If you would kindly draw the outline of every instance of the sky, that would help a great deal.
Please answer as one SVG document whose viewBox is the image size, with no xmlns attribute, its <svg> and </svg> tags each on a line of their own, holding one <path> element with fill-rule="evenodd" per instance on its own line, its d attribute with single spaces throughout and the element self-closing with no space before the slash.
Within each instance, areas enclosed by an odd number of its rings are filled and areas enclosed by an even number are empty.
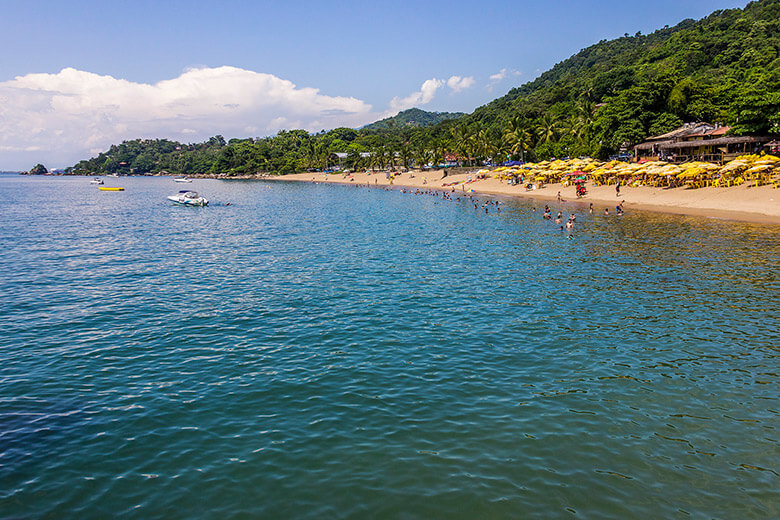
<svg viewBox="0 0 780 520">
<path fill-rule="evenodd" d="M 490 0 L 406 1 L 224 1 L 0 0 L 0 171 L 28 170 L 39 162 L 51 169 L 68 167 L 108 149 L 109 145 L 136 138 L 165 138 L 193 144 L 221 134 L 227 139 L 271 136 L 282 129 L 302 128 L 314 132 L 343 126 L 358 127 L 412 107 L 433 111 L 456 111 L 468 113 L 530 80 L 582 49 L 600 41 L 674 25 L 687 18 L 699 19 L 718 9 L 745 7 L 747 0 L 565 1 Z"/>
</svg>

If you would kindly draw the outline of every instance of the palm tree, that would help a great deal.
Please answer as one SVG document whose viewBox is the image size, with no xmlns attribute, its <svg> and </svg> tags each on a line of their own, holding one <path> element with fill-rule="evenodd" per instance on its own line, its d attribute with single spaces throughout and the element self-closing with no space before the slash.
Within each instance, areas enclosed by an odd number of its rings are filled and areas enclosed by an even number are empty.
<svg viewBox="0 0 780 520">
<path fill-rule="evenodd" d="M 559 131 L 558 123 L 552 115 L 548 111 L 541 116 L 537 128 L 540 144 L 546 144 L 557 140 Z"/>
<path fill-rule="evenodd" d="M 490 137 L 483 124 L 478 121 L 471 130 L 470 140 L 472 145 L 472 149 L 477 158 L 486 159 L 489 153 L 490 143 Z"/>
<path fill-rule="evenodd" d="M 530 148 L 532 136 L 527 122 L 519 116 L 514 116 L 506 125 L 503 136 L 512 154 L 519 154 L 522 162 L 524 162 L 524 153 L 527 148 Z"/>
<path fill-rule="evenodd" d="M 408 169 L 409 165 L 409 161 L 411 157 L 411 152 L 409 143 L 405 141 L 400 147 L 399 154 L 402 164 L 403 168 Z"/>
<path fill-rule="evenodd" d="M 590 135 L 593 124 L 595 120 L 594 114 L 596 109 L 594 103 L 587 100 L 582 100 L 577 106 L 577 116 L 579 123 L 579 128 L 578 137 L 581 145 L 590 140 Z"/>
<path fill-rule="evenodd" d="M 379 146 L 372 147 L 371 152 L 369 158 L 369 164 L 372 170 L 375 170 L 378 166 L 381 170 L 384 165 L 384 149 L 382 145 L 377 145 Z"/>
<path fill-rule="evenodd" d="M 387 143 L 385 147 L 386 153 L 386 165 L 390 167 L 390 168 L 394 170 L 396 166 L 396 145 L 393 143 Z"/>
<path fill-rule="evenodd" d="M 584 131 L 584 126 L 581 119 L 577 115 L 573 114 L 565 121 L 563 126 L 565 130 L 568 134 L 572 135 L 578 143 L 580 142 Z"/>
<path fill-rule="evenodd" d="M 457 152 L 463 160 L 470 160 L 472 147 L 472 143 L 470 141 L 470 133 L 468 125 L 465 122 L 451 128 L 451 132 L 455 148 Z"/>
<path fill-rule="evenodd" d="M 500 131 L 496 126 L 487 132 L 487 143 L 486 150 L 491 160 L 494 164 L 499 161 L 496 159 L 504 160 L 506 148 Z"/>
<path fill-rule="evenodd" d="M 430 157 L 434 167 L 436 169 L 440 166 L 444 159 L 444 149 L 442 145 L 441 140 L 435 139 L 431 144 L 432 147 Z"/>
<path fill-rule="evenodd" d="M 417 146 L 415 150 L 414 157 L 416 163 L 419 168 L 423 169 L 427 163 L 431 161 L 431 153 L 428 149 L 425 142 L 421 142 Z"/>
</svg>

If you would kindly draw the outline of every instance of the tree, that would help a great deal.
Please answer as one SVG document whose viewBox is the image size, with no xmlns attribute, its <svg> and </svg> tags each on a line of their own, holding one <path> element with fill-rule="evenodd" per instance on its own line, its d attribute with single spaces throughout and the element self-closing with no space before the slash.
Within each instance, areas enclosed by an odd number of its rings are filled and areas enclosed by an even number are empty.
<svg viewBox="0 0 780 520">
<path fill-rule="evenodd" d="M 28 173 L 31 175 L 44 175 L 49 173 L 46 167 L 43 165 L 39 163 L 34 166 Z"/>
<path fill-rule="evenodd" d="M 451 132 L 455 149 L 460 156 L 463 162 L 468 161 L 471 166 L 472 164 L 474 145 L 470 128 L 466 122 L 462 122 L 456 126 L 451 128 Z"/>
<path fill-rule="evenodd" d="M 503 138 L 509 149 L 512 154 L 519 155 L 521 161 L 525 161 L 525 150 L 531 147 L 531 143 L 532 135 L 529 127 L 527 121 L 518 116 L 513 116 L 508 122 L 504 130 Z"/>
<path fill-rule="evenodd" d="M 431 153 L 427 146 L 427 143 L 421 141 L 417 143 L 417 144 L 414 150 L 414 158 L 417 168 L 424 169 L 427 164 L 431 161 Z"/>
<path fill-rule="evenodd" d="M 399 155 L 403 168 L 408 169 L 409 167 L 410 161 L 412 154 L 410 145 L 407 141 L 400 146 Z"/>
<path fill-rule="evenodd" d="M 548 112 L 545 112 L 540 119 L 537 128 L 540 144 L 546 144 L 554 142 L 558 139 L 559 130 L 559 126 L 553 115 Z"/>
</svg>

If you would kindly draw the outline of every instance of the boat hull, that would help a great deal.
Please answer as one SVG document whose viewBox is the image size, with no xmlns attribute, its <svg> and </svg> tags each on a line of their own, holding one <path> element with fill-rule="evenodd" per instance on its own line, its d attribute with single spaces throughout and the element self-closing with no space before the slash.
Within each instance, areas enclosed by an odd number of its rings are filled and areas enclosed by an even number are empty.
<svg viewBox="0 0 780 520">
<path fill-rule="evenodd" d="M 200 207 L 208 205 L 208 200 L 202 198 L 196 199 L 186 199 L 172 196 L 167 199 L 178 205 L 187 206 L 193 206 Z"/>
</svg>

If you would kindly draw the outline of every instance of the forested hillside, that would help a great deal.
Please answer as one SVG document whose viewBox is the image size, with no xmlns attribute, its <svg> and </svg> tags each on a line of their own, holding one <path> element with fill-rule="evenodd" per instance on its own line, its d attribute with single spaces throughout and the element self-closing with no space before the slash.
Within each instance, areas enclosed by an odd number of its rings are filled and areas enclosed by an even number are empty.
<svg viewBox="0 0 780 520">
<path fill-rule="evenodd" d="M 715 121 L 734 126 L 735 134 L 780 132 L 780 0 L 764 0 L 750 3 L 745 9 L 717 11 L 700 21 L 686 20 L 672 28 L 664 28 L 649 35 L 638 34 L 596 44 L 558 64 L 535 80 L 478 109 L 465 122 L 500 130 L 501 122 L 519 115 L 525 131 L 532 134 L 533 148 L 540 156 L 579 154 L 607 155 L 616 151 L 622 145 L 639 143 L 648 136 L 663 133 L 690 121 Z"/>
<path fill-rule="evenodd" d="M 437 112 L 428 112 L 417 108 L 413 108 L 400 112 L 395 116 L 372 123 L 361 128 L 361 130 L 391 130 L 400 128 L 411 127 L 418 128 L 432 126 L 447 120 L 456 119 L 467 115 L 463 113 Z"/>
<path fill-rule="evenodd" d="M 596 43 L 551 68 L 541 76 L 465 116 L 442 121 L 430 127 L 405 124 L 427 112 L 413 110 L 358 130 L 341 128 L 312 135 L 303 130 L 280 131 L 276 136 L 260 139 L 232 139 L 226 143 L 219 135 L 204 143 L 186 145 L 163 140 L 126 142 L 68 170 L 73 173 L 146 172 L 166 171 L 173 174 L 226 173 L 230 175 L 264 172 L 283 173 L 330 166 L 333 152 L 348 152 L 347 166 L 357 168 L 415 164 L 440 163 L 446 152 L 456 153 L 470 164 L 509 156 L 520 159 L 588 155 L 602 158 L 689 121 L 718 122 L 732 126 L 735 134 L 780 134 L 780 0 L 759 0 L 739 9 L 717 11 L 700 21 L 686 20 L 673 27 L 666 27 L 649 35 L 635 34 Z M 372 152 L 371 157 L 360 157 L 365 152 Z"/>
</svg>

